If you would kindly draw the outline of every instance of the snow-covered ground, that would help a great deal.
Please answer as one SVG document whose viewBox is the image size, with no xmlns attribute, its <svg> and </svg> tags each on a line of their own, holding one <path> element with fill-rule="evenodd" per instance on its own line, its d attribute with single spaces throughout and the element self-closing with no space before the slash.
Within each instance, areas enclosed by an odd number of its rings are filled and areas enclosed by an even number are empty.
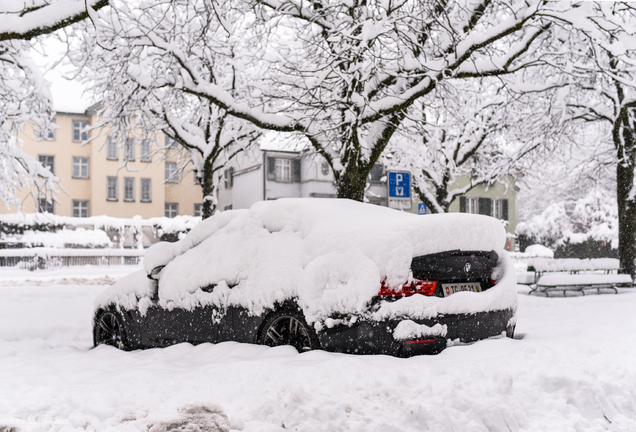
<svg viewBox="0 0 636 432">
<path fill-rule="evenodd" d="M 0 271 L 0 430 L 39 431 L 166 431 L 170 430 L 209 431 L 399 431 L 636 431 L 636 291 L 625 291 L 618 295 L 595 295 L 571 298 L 528 297 L 519 286 L 518 340 L 499 339 L 452 347 L 438 355 L 401 359 L 384 356 L 357 356 L 318 352 L 299 354 L 290 347 L 273 348 L 235 343 L 184 345 L 126 353 L 110 347 L 91 348 L 91 320 L 94 298 L 110 283 L 132 269 L 128 268 L 67 269 L 49 272 Z"/>
</svg>

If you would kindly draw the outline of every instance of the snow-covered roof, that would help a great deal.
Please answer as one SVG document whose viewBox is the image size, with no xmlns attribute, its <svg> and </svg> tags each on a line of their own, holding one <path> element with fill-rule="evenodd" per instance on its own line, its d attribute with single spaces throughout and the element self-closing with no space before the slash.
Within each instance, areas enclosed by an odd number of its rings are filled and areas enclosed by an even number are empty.
<svg viewBox="0 0 636 432">
<path fill-rule="evenodd" d="M 300 152 L 310 145 L 308 139 L 297 134 L 270 131 L 266 132 L 259 138 L 258 143 L 261 150 L 268 151 Z"/>
</svg>

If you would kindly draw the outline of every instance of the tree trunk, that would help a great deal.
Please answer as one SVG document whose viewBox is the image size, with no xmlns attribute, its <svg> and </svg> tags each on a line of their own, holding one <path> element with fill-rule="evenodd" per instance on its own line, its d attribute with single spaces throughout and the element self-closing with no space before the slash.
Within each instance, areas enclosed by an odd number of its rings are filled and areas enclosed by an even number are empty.
<svg viewBox="0 0 636 432">
<path fill-rule="evenodd" d="M 357 201 L 363 202 L 368 175 L 370 170 L 369 168 L 365 169 L 357 164 L 353 166 L 349 166 L 341 173 L 337 183 L 337 197 L 351 199 Z"/>
<path fill-rule="evenodd" d="M 361 144 L 358 138 L 357 131 L 355 128 L 350 135 L 351 142 L 342 144 L 349 149 L 345 154 L 343 160 L 346 168 L 336 177 L 337 189 L 337 197 L 350 199 L 362 202 L 364 201 L 365 193 L 368 177 L 372 168 L 376 163 L 381 155 L 384 151 L 389 141 L 405 116 L 404 110 L 393 114 L 385 120 L 383 129 L 377 138 L 373 146 L 369 160 L 362 159 L 359 149 Z"/>
<path fill-rule="evenodd" d="M 217 198 L 215 194 L 216 192 L 216 185 L 214 181 L 214 174 L 212 162 L 206 161 L 203 168 L 202 187 L 203 200 L 202 207 L 202 219 L 204 220 L 213 215 L 216 210 Z"/>
<path fill-rule="evenodd" d="M 634 166 L 631 164 L 626 166 L 619 163 L 617 167 L 617 193 L 618 209 L 619 231 L 618 235 L 619 243 L 619 255 L 621 271 L 636 277 L 636 268 L 634 261 L 636 258 L 636 200 L 628 198 L 633 187 L 634 171 Z"/>
<path fill-rule="evenodd" d="M 636 143 L 634 139 L 634 131 L 630 130 L 628 126 L 629 122 L 625 121 L 620 131 L 614 134 L 615 145 L 618 150 L 617 177 L 617 195 L 619 230 L 618 236 L 619 242 L 619 255 L 621 272 L 629 274 L 633 277 L 636 276 L 636 196 L 634 196 L 634 174 L 635 164 L 634 158 L 636 151 Z M 622 137 L 622 142 L 616 142 L 617 138 L 620 141 Z"/>
</svg>

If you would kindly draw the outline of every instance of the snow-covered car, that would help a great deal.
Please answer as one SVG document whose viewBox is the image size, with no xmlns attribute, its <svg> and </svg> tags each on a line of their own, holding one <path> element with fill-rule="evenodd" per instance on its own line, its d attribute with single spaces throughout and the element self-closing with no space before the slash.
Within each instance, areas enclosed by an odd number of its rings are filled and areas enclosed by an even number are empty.
<svg viewBox="0 0 636 432">
<path fill-rule="evenodd" d="M 255 204 L 248 210 L 233 210 L 220 213 L 200 223 L 183 238 L 175 243 L 159 243 L 146 250 L 143 269 L 122 279 L 96 298 L 94 318 L 94 345 L 109 344 L 124 349 L 158 347 L 183 342 L 193 343 L 235 341 L 273 346 L 292 345 L 300 352 L 315 349 L 351 353 L 379 353 L 400 356 L 438 352 L 451 344 L 466 343 L 490 337 L 512 336 L 515 325 L 516 296 L 514 267 L 503 248 L 506 233 L 500 221 L 486 216 L 466 214 L 416 215 L 347 200 L 313 199 L 283 199 Z"/>
</svg>

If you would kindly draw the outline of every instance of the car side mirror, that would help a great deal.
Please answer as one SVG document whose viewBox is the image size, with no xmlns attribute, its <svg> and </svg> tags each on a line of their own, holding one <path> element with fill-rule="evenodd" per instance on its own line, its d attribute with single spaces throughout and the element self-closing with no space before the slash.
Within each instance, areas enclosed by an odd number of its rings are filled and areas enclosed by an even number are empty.
<svg viewBox="0 0 636 432">
<path fill-rule="evenodd" d="M 152 280 L 158 281 L 159 277 L 159 275 L 165 266 L 158 266 L 151 270 L 152 271 L 148 274 L 147 275 L 148 278 Z"/>
</svg>

